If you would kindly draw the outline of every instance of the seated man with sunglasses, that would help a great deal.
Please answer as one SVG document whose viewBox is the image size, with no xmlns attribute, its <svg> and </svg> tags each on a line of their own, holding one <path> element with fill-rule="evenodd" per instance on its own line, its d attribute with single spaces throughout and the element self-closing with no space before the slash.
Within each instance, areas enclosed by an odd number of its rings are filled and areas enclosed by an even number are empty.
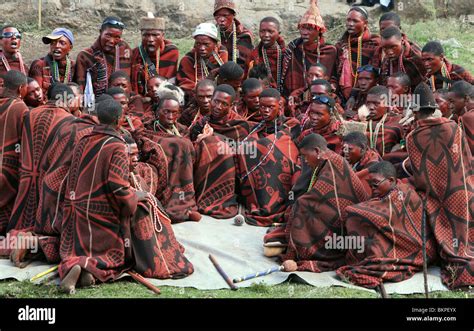
<svg viewBox="0 0 474 331">
<path fill-rule="evenodd" d="M 125 71 L 130 77 L 131 69 L 131 50 L 128 44 L 122 40 L 122 34 L 126 24 L 121 22 L 119 18 L 113 17 L 107 17 L 102 23 L 99 36 L 92 46 L 81 51 L 78 55 L 76 63 L 76 70 L 74 80 L 81 88 L 85 93 L 85 97 L 89 96 L 93 94 L 97 97 L 105 93 L 109 86 L 109 77 L 116 71 Z"/>
<path fill-rule="evenodd" d="M 397 184 L 396 170 L 392 164 L 386 161 L 382 161 L 369 167 L 369 184 L 372 190 L 372 199 L 346 208 L 344 222 L 348 234 L 362 239 L 363 246 L 349 248 L 346 255 L 346 265 L 336 271 L 337 275 L 344 281 L 368 288 L 375 288 L 384 282 L 398 282 L 409 279 L 416 273 L 422 271 L 423 263 L 421 227 L 422 227 L 423 204 L 421 198 L 412 187 L 404 184 Z M 428 261 L 432 260 L 436 254 L 433 238 L 429 237 L 426 245 Z"/>
<path fill-rule="evenodd" d="M 380 72 L 379 69 L 371 65 L 365 65 L 357 69 L 358 77 L 357 83 L 356 87 L 352 89 L 349 99 L 346 104 L 345 113 L 346 118 L 353 118 L 356 120 L 364 120 L 364 112 L 361 108 L 365 105 L 368 91 L 373 87 L 376 86 L 378 81 Z M 361 109 L 361 112 L 358 110 Z"/>
<path fill-rule="evenodd" d="M 20 51 L 22 35 L 20 31 L 14 26 L 9 25 L 2 27 L 0 35 L 0 42 L 1 48 L 0 53 L 0 86 L 4 85 L 1 76 L 5 74 L 11 70 L 16 70 L 22 72 L 26 77 L 28 74 L 28 69 L 27 65 L 23 61 L 23 59 L 19 51 Z"/>
</svg>

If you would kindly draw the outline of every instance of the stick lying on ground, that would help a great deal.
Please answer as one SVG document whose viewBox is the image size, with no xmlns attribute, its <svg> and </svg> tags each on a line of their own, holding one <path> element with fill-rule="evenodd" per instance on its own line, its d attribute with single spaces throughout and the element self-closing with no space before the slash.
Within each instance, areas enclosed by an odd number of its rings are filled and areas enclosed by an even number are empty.
<svg viewBox="0 0 474 331">
<path fill-rule="evenodd" d="M 234 285 L 228 275 L 225 273 L 216 260 L 211 254 L 209 254 L 209 258 L 219 273 L 230 287 L 233 290 L 238 290 L 238 287 Z"/>
<path fill-rule="evenodd" d="M 32 282 L 44 276 L 57 270 L 59 266 L 57 265 L 58 266 L 54 266 L 49 269 L 34 276 L 30 279 L 30 282 Z"/>
<path fill-rule="evenodd" d="M 152 291 L 157 294 L 161 294 L 160 289 L 155 286 L 152 284 L 142 276 L 139 274 L 133 271 L 128 271 L 128 273 L 133 279 L 139 283 L 140 283 L 145 286 Z"/>
<path fill-rule="evenodd" d="M 259 277 L 269 275 L 269 274 L 285 270 L 283 266 L 276 266 L 262 272 L 258 272 L 253 274 L 249 274 L 245 276 L 237 278 L 234 278 L 233 281 L 235 283 L 241 282 Z"/>
</svg>

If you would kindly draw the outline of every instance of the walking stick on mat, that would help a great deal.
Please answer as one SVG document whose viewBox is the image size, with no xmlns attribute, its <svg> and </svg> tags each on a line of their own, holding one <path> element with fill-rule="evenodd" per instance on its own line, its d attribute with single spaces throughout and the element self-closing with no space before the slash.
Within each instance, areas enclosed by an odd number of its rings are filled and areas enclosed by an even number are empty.
<svg viewBox="0 0 474 331">
<path fill-rule="evenodd" d="M 218 263 L 216 259 L 210 254 L 209 253 L 209 258 L 221 276 L 226 282 L 232 290 L 238 290 L 238 287 L 233 284 L 230 278 L 224 271 Z"/>
<path fill-rule="evenodd" d="M 152 284 L 142 276 L 134 271 L 128 271 L 128 274 L 136 281 L 141 284 L 145 286 L 152 291 L 157 294 L 161 294 L 160 289 L 155 286 Z"/>
<path fill-rule="evenodd" d="M 264 271 L 246 275 L 238 278 L 234 278 L 233 281 L 235 283 L 241 282 L 259 277 L 265 276 L 276 272 L 283 271 L 284 267 L 282 266 L 276 266 Z"/>
</svg>

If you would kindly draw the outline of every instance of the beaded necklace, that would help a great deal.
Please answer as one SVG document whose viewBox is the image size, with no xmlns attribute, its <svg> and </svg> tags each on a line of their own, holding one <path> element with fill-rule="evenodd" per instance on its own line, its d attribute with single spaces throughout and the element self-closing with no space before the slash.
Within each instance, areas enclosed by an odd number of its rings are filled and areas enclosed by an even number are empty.
<svg viewBox="0 0 474 331">
<path fill-rule="evenodd" d="M 447 79 L 451 80 L 451 78 L 445 62 L 443 61 L 441 68 L 441 73 L 442 77 L 449 78 Z M 436 90 L 436 79 L 434 74 L 432 74 L 429 81 L 430 84 L 433 92 L 437 91 Z M 447 83 L 443 81 L 443 87 L 444 89 L 452 87 L 451 86 L 451 84 Z"/>
<path fill-rule="evenodd" d="M 357 60 L 355 73 L 352 64 L 352 52 L 351 37 L 349 34 L 348 39 L 348 48 L 349 46 L 348 54 L 349 62 L 351 70 L 351 73 L 354 78 L 354 82 L 353 86 L 355 87 L 358 79 L 358 69 L 361 65 L 362 61 L 362 43 L 363 33 L 358 39 Z"/>
<path fill-rule="evenodd" d="M 401 51 L 398 61 L 399 69 L 400 72 L 406 73 L 406 70 L 404 66 L 403 61 L 404 50 Z M 391 58 L 390 61 L 390 75 L 394 74 L 393 62 L 394 62 Z"/>
<path fill-rule="evenodd" d="M 203 58 L 199 57 L 201 69 L 201 73 L 200 73 L 202 78 L 206 78 L 209 74 L 209 69 L 208 71 L 207 65 Z M 195 53 L 195 61 L 194 65 L 195 71 L 195 80 L 196 84 L 199 80 L 198 67 L 198 55 L 196 51 Z M 224 62 L 216 52 L 217 51 L 213 51 L 212 55 L 216 61 L 219 66 L 222 66 Z"/>
<path fill-rule="evenodd" d="M 158 233 L 161 233 L 163 229 L 163 226 L 160 220 L 160 212 L 164 213 L 164 211 L 160 210 L 160 208 L 153 195 L 149 194 L 148 193 L 146 199 L 149 204 L 150 204 L 152 208 L 151 207 L 150 215 L 153 221 L 155 231 Z M 133 172 L 130 172 L 131 177 L 136 190 L 143 191 L 144 191 L 141 185 Z M 157 225 L 159 224 L 159 230 L 157 226 Z"/>
<path fill-rule="evenodd" d="M 8 60 L 5 56 L 3 52 L 3 51 L 0 50 L 0 58 L 2 62 L 5 67 L 6 71 L 10 71 L 11 69 Z M 26 71 L 25 71 L 23 59 L 20 53 L 18 52 L 17 54 L 16 52 L 19 63 L 20 69 L 20 71 L 25 75 L 27 75 Z"/>
<path fill-rule="evenodd" d="M 302 45 L 302 56 L 303 72 L 303 78 L 305 83 L 305 87 L 309 87 L 307 86 L 306 77 L 306 72 L 309 67 L 306 62 L 306 53 L 304 49 L 304 45 Z M 320 41 L 318 38 L 317 45 L 317 63 L 320 63 Z"/>
<path fill-rule="evenodd" d="M 154 131 L 157 132 L 157 127 L 169 134 L 172 135 L 177 136 L 181 136 L 181 135 L 175 125 L 173 123 L 173 127 L 170 129 L 167 128 L 162 125 L 159 121 L 160 120 L 156 120 L 155 122 L 154 120 Z"/>
<path fill-rule="evenodd" d="M 144 64 L 145 70 L 144 75 L 145 73 L 145 81 L 149 81 L 150 77 L 154 77 L 155 75 L 150 68 L 146 59 L 146 55 L 145 50 L 144 50 L 142 45 L 140 45 L 139 48 L 139 52 L 141 57 Z M 155 70 L 157 75 L 159 75 L 160 61 L 161 51 L 159 48 L 156 52 L 156 61 Z"/>
<path fill-rule="evenodd" d="M 278 90 L 281 84 L 281 71 L 282 58 L 283 56 L 280 45 L 276 41 L 277 55 L 277 77 L 276 77 L 277 88 Z M 262 46 L 262 52 L 264 63 L 268 73 L 268 76 L 272 78 L 276 78 L 275 77 L 273 77 L 270 63 L 265 47 Z"/>
<path fill-rule="evenodd" d="M 256 170 L 267 158 L 270 155 L 274 148 L 276 143 L 278 132 L 277 119 L 275 119 L 274 122 L 274 138 L 272 142 L 272 144 L 265 156 L 261 159 L 257 165 L 256 165 L 249 171 L 243 176 L 240 178 L 243 180 L 246 178 Z M 257 127 L 253 130 L 249 134 L 244 140 L 242 140 L 241 144 L 248 139 L 251 135 L 265 124 L 265 121 L 261 121 Z"/>
<path fill-rule="evenodd" d="M 378 133 L 381 127 L 382 131 L 382 156 L 384 156 L 385 150 L 384 129 L 384 124 L 388 114 L 386 113 L 381 120 L 376 126 L 375 128 L 375 132 L 373 132 L 373 120 L 369 120 L 369 124 L 370 144 L 371 148 L 376 149 L 376 145 Z"/>
<path fill-rule="evenodd" d="M 307 192 L 309 192 L 313 187 L 318 178 L 318 174 L 319 166 L 318 166 L 314 169 L 310 183 L 308 187 Z"/>
<path fill-rule="evenodd" d="M 66 67 L 63 81 L 64 83 L 68 83 L 72 81 L 71 62 L 71 61 L 68 54 L 66 57 Z M 60 77 L 59 66 L 57 61 L 53 60 L 52 63 L 51 69 L 52 73 L 52 81 L 53 83 L 58 82 L 60 82 Z"/>
</svg>

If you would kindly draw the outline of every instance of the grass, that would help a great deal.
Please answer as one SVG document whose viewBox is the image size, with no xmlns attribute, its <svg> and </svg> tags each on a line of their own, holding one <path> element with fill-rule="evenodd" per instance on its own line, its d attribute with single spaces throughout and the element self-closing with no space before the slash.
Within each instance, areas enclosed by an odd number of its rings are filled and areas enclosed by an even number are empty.
<svg viewBox="0 0 474 331">
<path fill-rule="evenodd" d="M 26 281 L 21 282 L 7 280 L 9 281 L 0 281 L 0 298 L 181 298 L 187 299 L 204 298 L 208 299 L 229 298 L 250 298 L 254 299 L 275 298 L 287 299 L 296 298 L 320 299 L 327 298 L 354 298 L 375 299 L 381 296 L 367 291 L 350 289 L 339 287 L 329 287 L 319 288 L 297 283 L 287 282 L 274 286 L 269 286 L 262 283 L 255 283 L 247 288 L 241 288 L 237 291 L 225 290 L 199 290 L 192 288 L 182 288 L 166 286 L 160 287 L 161 295 L 156 295 L 142 285 L 135 283 L 130 280 L 122 280 L 85 289 L 78 289 L 74 296 L 68 296 L 59 292 L 57 286 L 45 285 L 39 286 Z M 474 294 L 470 295 L 457 291 L 449 292 L 435 292 L 430 294 L 430 298 L 474 298 Z M 391 298 L 425 298 L 421 293 L 412 295 L 392 295 Z"/>
</svg>

